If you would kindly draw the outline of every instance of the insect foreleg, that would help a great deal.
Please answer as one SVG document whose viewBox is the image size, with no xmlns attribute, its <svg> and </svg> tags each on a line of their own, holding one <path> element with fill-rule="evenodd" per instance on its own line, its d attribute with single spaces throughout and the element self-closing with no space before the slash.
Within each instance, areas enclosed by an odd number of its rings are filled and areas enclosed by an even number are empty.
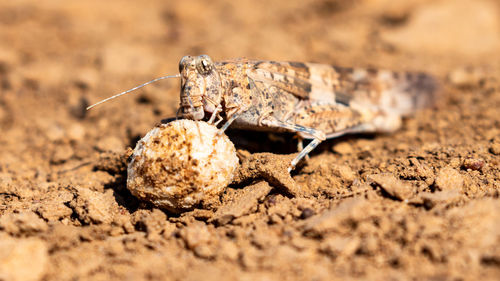
<svg viewBox="0 0 500 281">
<path fill-rule="evenodd" d="M 217 122 L 220 122 L 222 118 L 220 117 L 219 112 L 223 111 L 222 110 L 222 106 L 220 105 L 218 105 L 212 114 L 209 120 L 208 121 L 209 124 L 213 124 L 215 120 L 216 117 L 219 117 Z"/>
</svg>

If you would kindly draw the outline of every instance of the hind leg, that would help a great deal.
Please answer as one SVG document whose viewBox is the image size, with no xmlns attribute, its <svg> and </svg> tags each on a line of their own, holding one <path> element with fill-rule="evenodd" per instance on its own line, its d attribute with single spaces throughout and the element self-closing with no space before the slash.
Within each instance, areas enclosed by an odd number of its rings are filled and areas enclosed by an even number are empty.
<svg viewBox="0 0 500 281">
<path fill-rule="evenodd" d="M 271 116 L 269 116 L 261 120 L 261 124 L 268 127 L 272 127 L 298 133 L 299 137 L 302 138 L 306 135 L 306 138 L 313 139 L 306 147 L 302 149 L 295 159 L 291 160 L 289 171 L 291 171 L 301 159 L 308 155 L 319 143 L 326 139 L 325 135 L 322 131 L 312 128 L 306 127 L 299 125 L 281 121 Z M 299 140 L 299 144 L 303 141 Z"/>
<path fill-rule="evenodd" d="M 317 103 L 304 103 L 293 112 L 285 115 L 288 117 L 286 122 L 277 122 L 275 125 L 297 133 L 299 138 L 299 155 L 292 161 L 291 165 L 292 169 L 301 159 L 305 157 L 325 139 L 335 138 L 346 134 L 372 131 L 373 127 L 361 113 L 347 106 L 336 104 L 315 102 Z M 302 139 L 313 139 L 305 148 L 301 147 Z"/>
</svg>

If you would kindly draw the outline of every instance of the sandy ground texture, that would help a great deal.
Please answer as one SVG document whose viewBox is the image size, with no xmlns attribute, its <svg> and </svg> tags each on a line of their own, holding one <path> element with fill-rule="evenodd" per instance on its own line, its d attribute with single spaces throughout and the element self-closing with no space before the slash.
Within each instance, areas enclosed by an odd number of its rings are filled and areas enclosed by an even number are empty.
<svg viewBox="0 0 500 281">
<path fill-rule="evenodd" d="M 268 1 L 254 0 L 232 1 L 98 1 L 47 1 L 19 0 L 0 3 L 0 280 L 272 280 L 348 280 L 353 279 L 416 280 L 496 280 L 500 279 L 500 10 L 496 1 L 428 1 L 354 0 Z M 216 202 L 176 216 L 135 199 L 125 187 L 127 149 L 162 119 L 174 116 L 178 105 L 179 81 L 175 79 L 161 82 L 87 112 L 85 106 L 158 76 L 176 74 L 180 57 L 205 53 L 215 60 L 239 57 L 318 62 L 346 66 L 368 66 L 401 70 L 423 70 L 436 76 L 442 83 L 442 100 L 437 108 L 425 110 L 406 120 L 402 129 L 395 134 L 350 136 L 324 142 L 290 178 L 280 172 L 297 144 L 291 136 L 230 132 L 243 165 L 236 180 Z"/>
</svg>

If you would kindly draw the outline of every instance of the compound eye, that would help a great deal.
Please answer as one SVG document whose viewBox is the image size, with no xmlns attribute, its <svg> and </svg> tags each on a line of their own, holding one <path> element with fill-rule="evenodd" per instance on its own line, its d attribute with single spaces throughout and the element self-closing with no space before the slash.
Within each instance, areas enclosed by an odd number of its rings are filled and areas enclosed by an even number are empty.
<svg viewBox="0 0 500 281">
<path fill-rule="evenodd" d="M 179 72 L 183 72 L 181 71 L 186 68 L 190 61 L 192 61 L 192 57 L 190 56 L 186 56 L 182 57 L 182 58 L 179 63 Z"/>
<path fill-rule="evenodd" d="M 211 72 L 213 65 L 211 59 L 207 56 L 200 56 L 197 66 L 198 71 L 203 75 L 209 74 Z"/>
</svg>

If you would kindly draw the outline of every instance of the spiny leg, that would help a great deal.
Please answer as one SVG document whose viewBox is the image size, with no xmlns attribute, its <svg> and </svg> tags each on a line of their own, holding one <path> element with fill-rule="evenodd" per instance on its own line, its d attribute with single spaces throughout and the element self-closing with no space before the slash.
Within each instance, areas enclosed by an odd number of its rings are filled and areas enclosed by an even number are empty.
<svg viewBox="0 0 500 281">
<path fill-rule="evenodd" d="M 216 116 L 217 117 L 221 118 L 220 117 L 218 113 L 221 111 L 222 111 L 222 109 L 221 105 L 218 105 L 212 114 L 209 120 L 208 121 L 209 124 L 213 124 L 215 120 Z"/>
<path fill-rule="evenodd" d="M 364 132 L 369 130 L 363 122 L 363 115 L 359 112 L 347 106 L 339 104 L 334 104 L 319 102 L 312 102 L 308 104 L 306 103 L 302 104 L 302 108 L 296 108 L 294 113 L 289 115 L 290 122 L 296 122 L 298 126 L 301 126 L 309 128 L 314 128 L 314 130 L 324 133 L 322 139 L 303 131 L 298 131 L 299 137 L 306 138 L 315 137 L 304 149 L 303 148 L 292 164 L 296 164 L 319 144 L 321 140 L 339 137 L 347 133 Z"/>
<path fill-rule="evenodd" d="M 240 114 L 236 113 L 232 115 L 222 127 L 220 131 L 220 133 L 222 133 L 230 126 L 233 121 L 239 117 L 239 115 Z"/>
<path fill-rule="evenodd" d="M 296 132 L 300 135 L 307 135 L 313 138 L 313 139 L 292 161 L 290 165 L 289 171 L 295 168 L 296 164 L 317 146 L 317 145 L 327 138 L 322 131 L 307 127 L 301 126 L 302 125 L 293 124 L 281 121 L 272 117 L 269 117 L 261 121 L 263 125 L 271 127 L 276 127 L 285 129 L 288 131 Z"/>
<path fill-rule="evenodd" d="M 296 137 L 298 141 L 297 142 L 297 151 L 302 151 L 304 149 L 303 142 L 304 139 L 301 136 L 297 135 Z M 305 157 L 304 157 L 306 161 L 309 160 L 309 155 L 305 155 Z"/>
<path fill-rule="evenodd" d="M 233 113 L 229 115 L 230 117 L 222 127 L 219 132 L 219 134 L 222 134 L 237 118 L 247 109 L 240 107 L 235 107 L 234 109 L 234 113 Z"/>
<path fill-rule="evenodd" d="M 216 126 L 216 127 L 224 120 L 223 117 L 222 117 L 219 115 L 218 114 L 217 121 L 215 121 L 214 126 Z"/>
<path fill-rule="evenodd" d="M 291 162 L 290 166 L 288 170 L 290 172 L 299 162 L 303 158 L 307 156 L 308 156 L 309 153 L 321 143 L 321 140 L 315 138 L 303 149 L 302 150 Z"/>
</svg>

